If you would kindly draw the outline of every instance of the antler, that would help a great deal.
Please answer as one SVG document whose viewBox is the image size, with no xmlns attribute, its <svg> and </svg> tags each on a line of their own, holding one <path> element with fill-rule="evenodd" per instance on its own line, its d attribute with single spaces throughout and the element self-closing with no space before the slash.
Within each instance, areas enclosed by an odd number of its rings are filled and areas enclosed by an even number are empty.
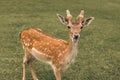
<svg viewBox="0 0 120 80">
<path fill-rule="evenodd" d="M 69 10 L 66 10 L 67 17 L 69 24 L 72 20 L 72 15 L 71 15 Z"/>
<path fill-rule="evenodd" d="M 81 11 L 77 18 L 78 18 L 78 21 L 81 22 L 84 16 L 84 10 L 81 10 Z"/>
</svg>

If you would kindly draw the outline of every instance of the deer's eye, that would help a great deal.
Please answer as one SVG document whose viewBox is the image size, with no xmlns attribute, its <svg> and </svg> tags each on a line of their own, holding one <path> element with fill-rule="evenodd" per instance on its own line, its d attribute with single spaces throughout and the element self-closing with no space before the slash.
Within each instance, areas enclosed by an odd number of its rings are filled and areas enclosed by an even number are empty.
<svg viewBox="0 0 120 80">
<path fill-rule="evenodd" d="M 72 28 L 69 26 L 68 26 L 67 25 L 68 29 Z"/>
</svg>

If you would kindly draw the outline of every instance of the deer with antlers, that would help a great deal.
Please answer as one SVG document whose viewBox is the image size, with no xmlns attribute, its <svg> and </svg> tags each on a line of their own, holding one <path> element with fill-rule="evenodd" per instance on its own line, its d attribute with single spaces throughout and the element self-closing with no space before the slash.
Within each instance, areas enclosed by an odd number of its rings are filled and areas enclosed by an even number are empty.
<svg viewBox="0 0 120 80">
<path fill-rule="evenodd" d="M 60 71 L 63 69 L 68 67 L 68 65 L 72 63 L 77 55 L 78 44 L 78 40 L 80 36 L 81 29 L 85 26 L 89 25 L 94 19 L 94 17 L 91 17 L 87 19 L 83 20 L 84 15 L 84 11 L 82 9 L 79 15 L 76 20 L 73 21 L 72 19 L 72 15 L 71 15 L 69 10 L 66 10 L 67 17 L 63 17 L 62 15 L 57 14 L 58 17 L 61 23 L 67 26 L 69 30 L 70 41 L 68 42 L 64 40 L 55 38 L 55 37 L 50 36 L 46 34 L 40 29 L 35 29 L 31 28 L 23 31 L 21 32 L 20 37 L 25 53 L 23 61 L 23 80 L 26 80 L 26 65 L 28 64 L 31 71 L 32 76 L 34 80 L 38 80 L 38 79 L 32 67 L 33 57 L 43 62 L 50 64 L 53 69 L 56 79 L 57 80 L 61 80 L 61 75 Z"/>
</svg>

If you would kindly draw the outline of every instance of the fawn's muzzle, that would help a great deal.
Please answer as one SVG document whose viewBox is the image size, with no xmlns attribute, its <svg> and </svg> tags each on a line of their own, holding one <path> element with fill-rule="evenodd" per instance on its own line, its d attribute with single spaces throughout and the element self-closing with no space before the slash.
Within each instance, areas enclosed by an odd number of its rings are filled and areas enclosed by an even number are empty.
<svg viewBox="0 0 120 80">
<path fill-rule="evenodd" d="M 78 39 L 79 35 L 74 35 L 74 39 Z"/>
<path fill-rule="evenodd" d="M 76 43 L 80 35 L 78 34 L 74 34 L 73 37 L 73 42 Z"/>
</svg>

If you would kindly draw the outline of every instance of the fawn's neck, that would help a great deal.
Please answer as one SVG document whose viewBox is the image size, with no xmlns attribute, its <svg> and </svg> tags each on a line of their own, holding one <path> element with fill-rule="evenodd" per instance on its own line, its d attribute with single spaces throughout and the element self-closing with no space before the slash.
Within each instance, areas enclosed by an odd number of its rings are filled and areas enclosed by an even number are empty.
<svg viewBox="0 0 120 80">
<path fill-rule="evenodd" d="M 68 55 L 67 55 L 68 57 L 67 57 L 67 63 L 71 64 L 70 63 L 73 63 L 75 59 L 76 56 L 77 56 L 77 48 L 78 48 L 78 42 L 76 43 L 75 44 L 72 42 L 72 40 L 70 40 L 70 42 L 69 42 L 69 52 Z M 74 45 L 73 44 L 74 44 Z"/>
</svg>

